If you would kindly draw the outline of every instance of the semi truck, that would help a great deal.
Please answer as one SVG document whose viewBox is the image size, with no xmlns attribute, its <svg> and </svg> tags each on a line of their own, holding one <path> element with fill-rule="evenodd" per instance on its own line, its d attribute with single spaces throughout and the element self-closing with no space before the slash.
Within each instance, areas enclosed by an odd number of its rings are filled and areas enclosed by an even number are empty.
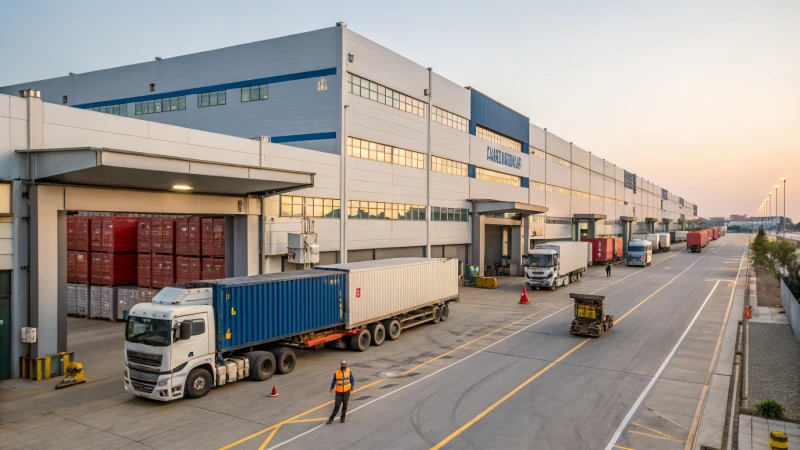
<svg viewBox="0 0 800 450">
<path fill-rule="evenodd" d="M 687 251 L 692 252 L 701 252 L 703 247 L 706 247 L 708 244 L 708 235 L 707 230 L 702 230 L 697 232 L 691 232 L 687 233 L 687 237 L 686 241 Z"/>
<path fill-rule="evenodd" d="M 657 233 L 636 233 L 632 235 L 632 239 L 636 239 L 645 240 L 649 241 L 652 245 L 652 252 L 660 252 L 662 247 L 661 243 L 664 238 Z"/>
<path fill-rule="evenodd" d="M 426 323 L 437 323 L 449 318 L 449 304 L 458 300 L 458 263 L 457 259 L 398 258 L 318 267 L 312 270 L 195 282 L 164 288 L 148 303 L 137 304 L 130 311 L 126 324 L 124 388 L 129 393 L 152 400 L 169 401 L 184 397 L 197 398 L 205 396 L 211 388 L 246 379 L 265 382 L 276 373 L 285 374 L 292 372 L 296 364 L 296 350 L 329 347 L 364 351 L 370 346 L 399 338 L 403 330 Z"/>
<path fill-rule="evenodd" d="M 589 254 L 590 244 L 586 242 L 560 241 L 537 245 L 528 255 L 528 266 L 525 270 L 525 280 L 527 285 L 532 288 L 548 288 L 552 290 L 559 286 L 567 285 L 580 279 L 587 268 L 587 258 Z"/>
<path fill-rule="evenodd" d="M 641 239 L 634 239 L 628 242 L 628 247 L 627 266 L 641 266 L 646 267 L 652 264 L 652 241 Z"/>
</svg>

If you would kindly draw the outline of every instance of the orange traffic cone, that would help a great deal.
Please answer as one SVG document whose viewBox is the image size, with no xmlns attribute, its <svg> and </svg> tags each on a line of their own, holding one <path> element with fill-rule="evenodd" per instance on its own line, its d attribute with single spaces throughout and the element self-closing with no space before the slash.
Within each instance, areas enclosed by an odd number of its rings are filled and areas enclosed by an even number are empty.
<svg viewBox="0 0 800 450">
<path fill-rule="evenodd" d="M 526 289 L 525 285 L 524 287 L 523 285 L 522 290 L 521 297 L 519 303 L 520 304 L 530 304 L 530 303 Z"/>
<path fill-rule="evenodd" d="M 276 389 L 275 385 L 273 385 L 272 392 L 267 396 L 270 397 L 275 397 L 279 396 L 279 395 Z"/>
</svg>

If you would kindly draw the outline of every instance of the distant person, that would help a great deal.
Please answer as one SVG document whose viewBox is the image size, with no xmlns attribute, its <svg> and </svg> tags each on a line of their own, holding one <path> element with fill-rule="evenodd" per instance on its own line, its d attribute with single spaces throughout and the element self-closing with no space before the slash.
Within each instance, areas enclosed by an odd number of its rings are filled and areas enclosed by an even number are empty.
<svg viewBox="0 0 800 450">
<path fill-rule="evenodd" d="M 342 408 L 341 423 L 345 423 L 348 404 L 350 393 L 354 385 L 354 378 L 347 365 L 347 361 L 342 361 L 340 365 L 340 369 L 336 371 L 333 377 L 330 388 L 330 393 L 336 388 L 335 401 L 335 406 L 327 424 L 332 424 L 335 417 L 339 411 L 340 405 Z"/>
<path fill-rule="evenodd" d="M 607 262 L 605 269 L 606 271 L 607 277 L 610 277 L 611 273 L 611 261 Z"/>
</svg>

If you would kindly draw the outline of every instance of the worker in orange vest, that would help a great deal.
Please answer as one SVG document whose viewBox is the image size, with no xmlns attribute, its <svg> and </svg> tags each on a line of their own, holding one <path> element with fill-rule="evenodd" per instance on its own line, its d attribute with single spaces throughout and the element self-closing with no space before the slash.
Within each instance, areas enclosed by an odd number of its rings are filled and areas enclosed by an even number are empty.
<svg viewBox="0 0 800 450">
<path fill-rule="evenodd" d="M 336 371 L 331 382 L 330 391 L 336 390 L 335 399 L 335 406 L 327 424 L 332 424 L 333 420 L 342 406 L 341 423 L 345 423 L 348 403 L 350 394 L 354 386 L 354 378 L 347 365 L 347 361 L 342 361 L 340 365 L 340 369 Z"/>
</svg>

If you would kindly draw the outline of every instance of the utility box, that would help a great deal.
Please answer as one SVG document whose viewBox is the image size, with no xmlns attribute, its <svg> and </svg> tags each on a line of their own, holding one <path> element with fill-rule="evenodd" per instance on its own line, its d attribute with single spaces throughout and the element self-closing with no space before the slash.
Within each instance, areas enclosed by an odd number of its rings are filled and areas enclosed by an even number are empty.
<svg viewBox="0 0 800 450">
<path fill-rule="evenodd" d="M 287 251 L 288 255 L 287 259 L 290 263 L 307 265 L 319 263 L 319 247 L 317 243 L 317 235 L 314 231 L 314 225 L 309 218 L 304 217 L 301 222 L 303 233 L 288 233 L 288 240 Z"/>
<path fill-rule="evenodd" d="M 37 329 L 33 327 L 23 327 L 21 330 L 22 339 L 22 343 L 29 344 L 36 343 L 37 339 L 37 335 L 36 333 Z"/>
</svg>

